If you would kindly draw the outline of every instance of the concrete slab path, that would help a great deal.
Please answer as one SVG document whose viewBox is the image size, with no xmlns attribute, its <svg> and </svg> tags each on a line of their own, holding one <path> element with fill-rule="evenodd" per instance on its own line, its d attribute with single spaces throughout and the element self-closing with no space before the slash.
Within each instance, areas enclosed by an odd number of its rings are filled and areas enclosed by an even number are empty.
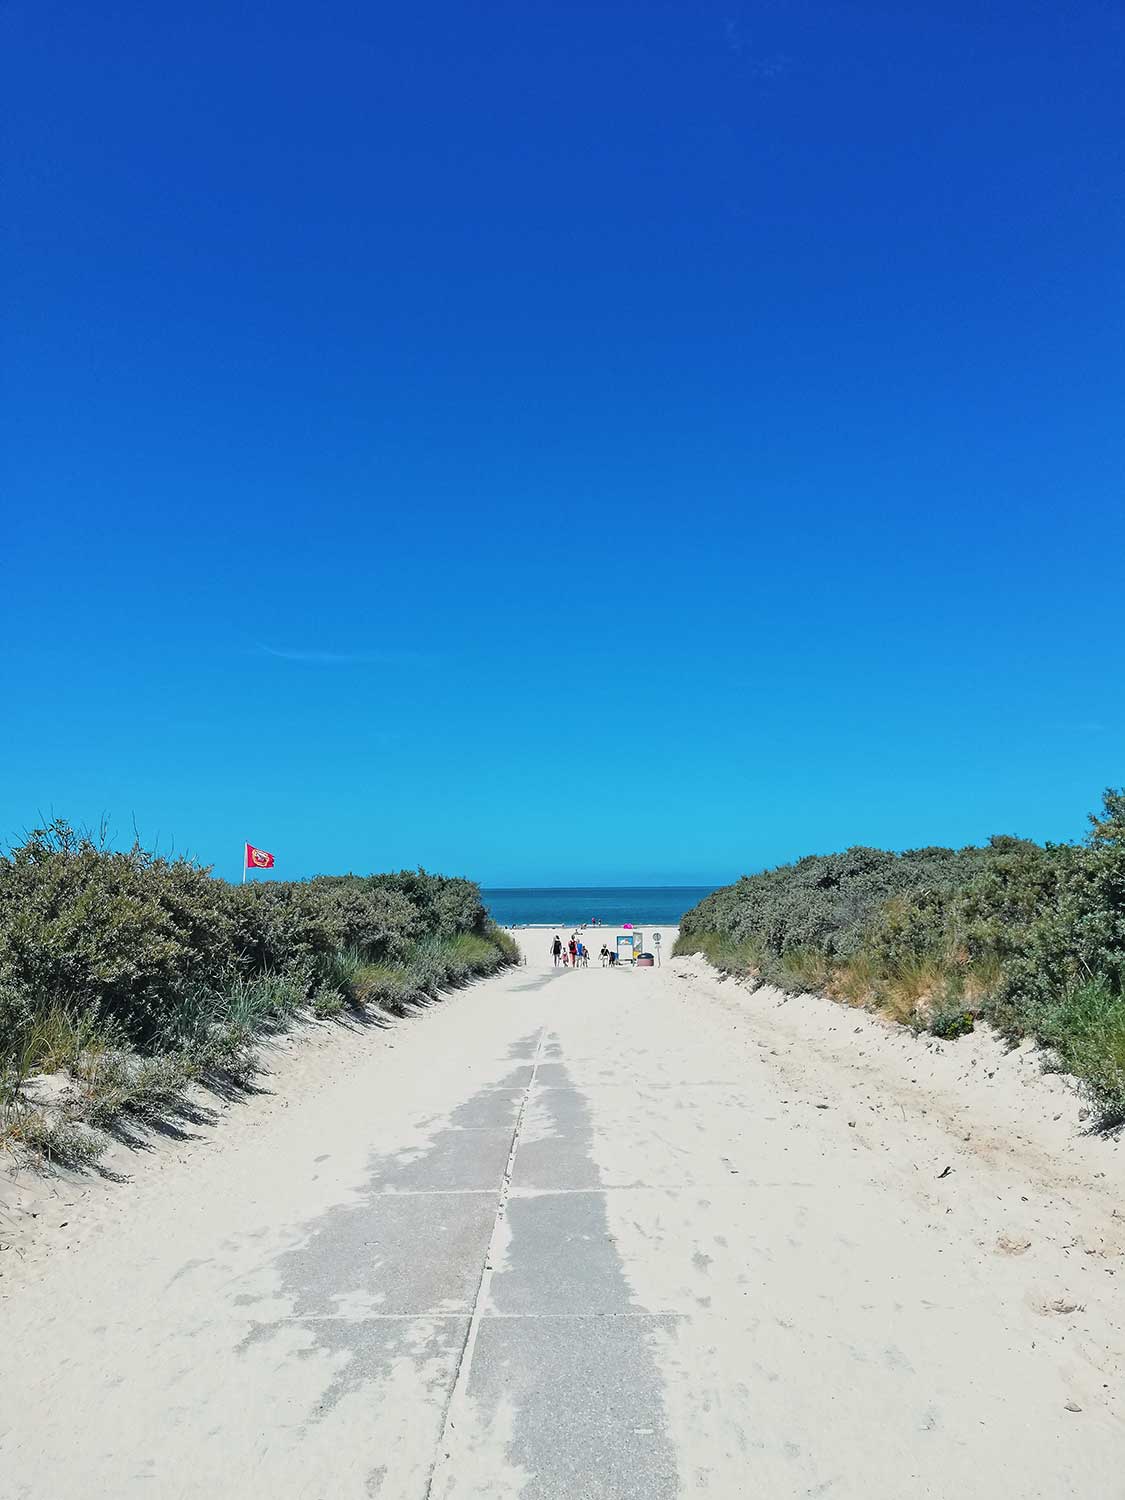
<svg viewBox="0 0 1125 1500">
<path fill-rule="evenodd" d="M 6 1500 L 235 1497 L 438 1500 L 520 1496 L 525 1500 L 667 1500 L 680 1496 L 983 1497 L 1125 1496 L 1120 1327 L 1108 1305 L 1124 1292 L 1109 1201 L 1068 1193 L 1031 1154 L 965 1159 L 960 1120 L 908 1088 L 914 1039 L 872 1037 L 868 1072 L 857 1074 L 853 1014 L 814 1000 L 800 1002 L 846 1022 L 836 1042 L 795 1037 L 791 1015 L 684 962 L 649 971 L 556 971 L 533 932 L 526 965 L 471 989 L 380 1038 L 358 1037 L 346 1062 L 230 1122 L 191 1154 L 120 1189 L 128 1206 L 22 1286 L 8 1281 L 0 1308 L 0 1495 Z M 1079 1273 L 1061 1244 L 1079 1217 L 1088 1238 L 1104 1209 L 1103 1263 Z M 997 1235 L 1037 1218 L 1033 1255 L 997 1253 Z M 876 1086 L 882 1099 L 861 1118 L 860 1090 Z"/>
</svg>

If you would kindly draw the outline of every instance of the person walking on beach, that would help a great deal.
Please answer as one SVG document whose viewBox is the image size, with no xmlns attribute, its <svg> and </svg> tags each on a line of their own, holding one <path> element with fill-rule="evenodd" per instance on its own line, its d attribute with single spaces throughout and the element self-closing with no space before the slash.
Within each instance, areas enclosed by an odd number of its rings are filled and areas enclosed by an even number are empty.
<svg viewBox="0 0 1125 1500">
<path fill-rule="evenodd" d="M 573 935 L 569 942 L 569 954 L 571 967 L 577 967 L 577 957 L 578 945 L 575 937 Z"/>
<path fill-rule="evenodd" d="M 562 943 L 557 933 L 554 938 L 551 950 L 555 967 L 559 966 L 563 950 Z"/>
</svg>

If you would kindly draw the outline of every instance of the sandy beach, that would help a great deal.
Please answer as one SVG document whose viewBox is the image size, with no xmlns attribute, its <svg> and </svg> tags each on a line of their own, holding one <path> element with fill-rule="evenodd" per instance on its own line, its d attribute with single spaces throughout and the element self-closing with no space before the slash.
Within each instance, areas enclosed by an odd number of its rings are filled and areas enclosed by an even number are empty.
<svg viewBox="0 0 1125 1500">
<path fill-rule="evenodd" d="M 526 962 L 386 1030 L 319 1026 L 275 1046 L 259 1093 L 138 1152 L 115 1147 L 108 1164 L 123 1177 L 0 1178 L 0 1495 L 5 1500 L 86 1500 L 90 1495 L 181 1497 L 516 1497 L 831 1496 L 845 1499 L 1124 1496 L 1125 1172 L 1119 1144 L 1090 1135 L 1069 1080 L 1044 1074 L 1032 1048 L 1009 1051 L 983 1031 L 944 1046 L 823 999 L 748 991 L 690 958 L 639 971 L 553 970 L 548 928 L 520 930 Z"/>
</svg>

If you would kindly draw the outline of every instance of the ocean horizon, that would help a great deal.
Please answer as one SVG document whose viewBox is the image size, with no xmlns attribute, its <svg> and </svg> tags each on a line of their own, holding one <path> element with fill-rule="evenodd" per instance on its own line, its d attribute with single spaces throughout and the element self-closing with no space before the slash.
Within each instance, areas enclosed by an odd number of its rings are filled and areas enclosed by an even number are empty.
<svg viewBox="0 0 1125 1500">
<path fill-rule="evenodd" d="M 546 887 L 538 888 L 482 888 L 482 898 L 493 919 L 502 926 L 550 925 L 571 926 L 596 922 L 607 927 L 625 922 L 676 925 L 684 914 L 719 886 L 698 886 Z"/>
</svg>

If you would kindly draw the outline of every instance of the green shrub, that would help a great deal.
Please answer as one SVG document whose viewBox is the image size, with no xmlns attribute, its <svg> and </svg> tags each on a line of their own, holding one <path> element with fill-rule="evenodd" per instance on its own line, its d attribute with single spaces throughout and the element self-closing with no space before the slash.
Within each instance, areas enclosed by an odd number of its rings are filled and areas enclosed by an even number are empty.
<svg viewBox="0 0 1125 1500">
<path fill-rule="evenodd" d="M 1108 1127 L 1125 1121 L 1125 997 L 1104 978 L 1083 983 L 1031 1006 L 1023 1013 L 1027 1030 L 1056 1052 L 1062 1069 L 1076 1076 L 1099 1110 L 1102 1124 Z"/>
<path fill-rule="evenodd" d="M 1080 1079 L 1106 1119 L 1125 1118 L 1125 1022 L 1125 792 L 1108 790 L 1084 846 L 1048 845 L 997 835 L 984 847 L 918 849 L 901 854 L 856 847 L 839 855 L 815 856 L 743 879 L 709 896 L 683 918 L 676 953 L 701 953 L 721 968 L 746 972 L 788 988 L 819 988 L 947 1037 L 965 1033 L 978 1012 L 1012 1038 L 1033 1035 L 1055 1049 L 1061 1064 Z"/>
<path fill-rule="evenodd" d="M 827 983 L 831 973 L 831 967 L 825 954 L 814 948 L 794 947 L 785 950 L 778 956 L 776 965 L 771 966 L 783 988 L 793 991 L 815 991 L 823 988 Z"/>
<path fill-rule="evenodd" d="M 354 998 L 358 998 L 357 988 L 364 970 L 371 962 L 355 947 L 337 949 L 322 957 L 317 963 L 316 972 L 320 985 L 333 988 Z"/>
<path fill-rule="evenodd" d="M 311 1009 L 318 1019 L 329 1019 L 341 1013 L 347 1003 L 344 996 L 339 990 L 323 985 L 315 990 L 311 998 Z"/>
<path fill-rule="evenodd" d="M 961 1007 L 953 1006 L 944 1006 L 932 1012 L 929 1022 L 929 1030 L 936 1036 L 942 1039 L 953 1039 L 970 1033 L 974 1030 L 975 1020 L 973 1013 Z"/>
<path fill-rule="evenodd" d="M 522 958 L 520 946 L 515 937 L 491 921 L 486 926 L 485 935 L 497 949 L 500 959 L 500 963 L 504 965 L 518 965 Z"/>
<path fill-rule="evenodd" d="M 229 1040 L 251 1034 L 268 1021 L 278 1025 L 323 990 L 355 998 L 371 965 L 410 974 L 388 986 L 396 1000 L 410 988 L 424 995 L 518 957 L 514 945 L 489 923 L 475 883 L 416 872 L 363 877 L 319 877 L 308 882 L 229 885 L 187 859 L 167 860 L 138 846 L 121 853 L 59 821 L 34 831 L 22 846 L 0 859 L 0 1055 L 9 1056 L 26 1029 L 46 1015 L 87 1018 L 142 1053 L 212 1049 L 217 1030 Z"/>
<path fill-rule="evenodd" d="M 412 979 L 411 975 L 405 968 L 389 965 L 371 964 L 364 966 L 354 986 L 353 995 L 356 1005 L 381 1008 L 393 1014 L 402 1014 L 412 998 L 423 998 Z"/>
<path fill-rule="evenodd" d="M 688 937 L 681 931 L 673 950 L 673 954 L 698 953 L 723 972 L 750 973 L 760 968 L 763 956 L 760 944 L 751 938 L 737 941 L 712 930 L 702 930 Z"/>
<path fill-rule="evenodd" d="M 360 965 L 351 981 L 351 992 L 357 1004 L 377 1006 L 394 1014 L 402 1014 L 410 1005 L 423 1003 L 435 997 L 444 989 L 461 985 L 516 961 L 519 954 L 518 943 L 491 925 L 482 933 L 462 933 L 452 937 L 430 936 L 418 942 L 402 964 L 369 963 Z"/>
<path fill-rule="evenodd" d="M 33 832 L 27 843 L 0 861 L 0 990 L 19 994 L 26 1008 L 37 1013 L 56 1006 L 68 1011 L 92 1012 L 119 1023 L 130 1037 L 151 1038 L 159 1028 L 160 1011 L 195 985 L 216 982 L 230 963 L 231 933 L 229 889 L 186 860 L 167 861 L 135 847 L 127 853 L 109 851 L 58 822 Z"/>
<path fill-rule="evenodd" d="M 232 886 L 187 859 L 165 859 L 136 845 L 124 853 L 57 820 L 0 859 L 0 1135 L 55 1162 L 92 1160 L 95 1144 L 76 1121 L 106 1127 L 126 1116 L 150 1121 L 184 1108 L 184 1092 L 193 1082 L 253 1069 L 255 1040 L 309 1010 L 321 1018 L 340 1014 L 346 1004 L 371 1004 L 398 1013 L 444 989 L 518 960 L 518 946 L 489 921 L 474 883 L 417 872 Z M 33 1073 L 69 1069 L 76 1083 L 68 1108 L 50 1114 L 28 1108 L 24 1090 Z"/>
</svg>

